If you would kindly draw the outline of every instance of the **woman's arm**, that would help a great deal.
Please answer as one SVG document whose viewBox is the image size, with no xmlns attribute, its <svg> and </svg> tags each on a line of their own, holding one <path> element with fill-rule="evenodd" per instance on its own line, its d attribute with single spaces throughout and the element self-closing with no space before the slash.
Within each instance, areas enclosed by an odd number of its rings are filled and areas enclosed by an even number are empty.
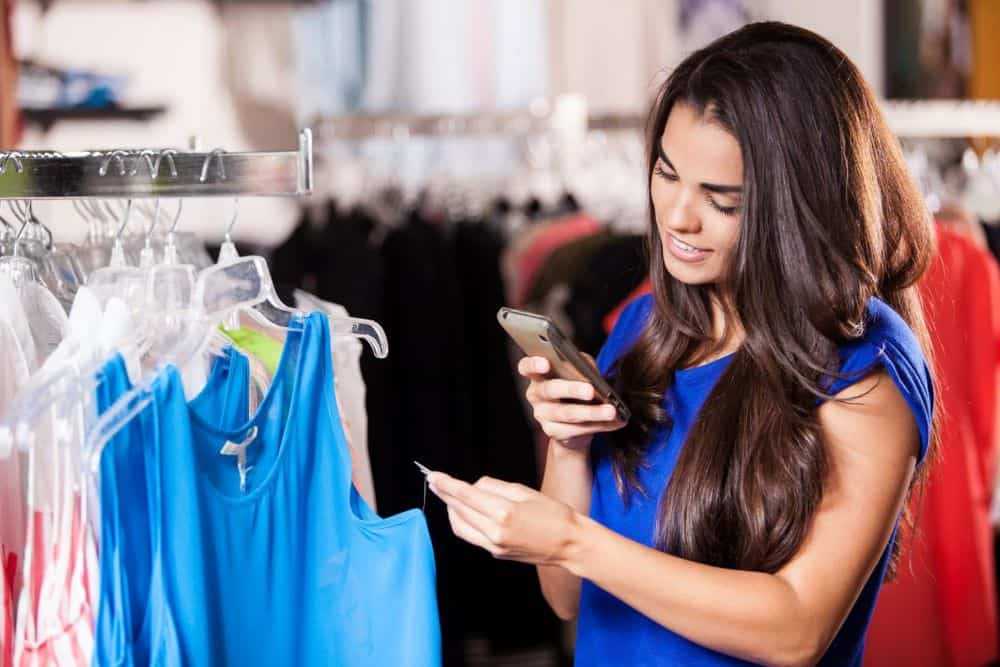
<svg viewBox="0 0 1000 667">
<path fill-rule="evenodd" d="M 594 433 L 613 431 L 624 425 L 617 421 L 616 412 L 610 405 L 596 405 L 587 403 L 595 398 L 596 392 L 589 383 L 548 378 L 551 367 L 546 359 L 539 357 L 525 357 L 518 364 L 519 373 L 530 380 L 526 396 L 543 431 L 550 437 L 542 488 L 543 494 L 566 505 L 581 515 L 589 514 L 592 477 L 589 461 L 590 447 Z M 565 621 L 575 617 L 579 605 L 580 589 L 580 578 L 564 568 L 552 565 L 538 564 L 538 574 L 543 595 L 556 614 Z"/>
<path fill-rule="evenodd" d="M 541 490 L 546 496 L 564 503 L 584 517 L 589 513 L 592 479 L 588 455 L 589 447 L 582 450 L 569 448 L 550 440 L 546 461 L 545 471 Z M 576 616 L 579 605 L 581 579 L 566 568 L 539 564 L 537 569 L 543 595 L 556 614 L 563 620 L 570 620 Z"/>
<path fill-rule="evenodd" d="M 845 390 L 840 397 L 852 397 L 871 389 L 870 393 L 850 404 L 827 402 L 819 410 L 820 422 L 829 453 L 830 471 L 823 500 L 799 553 L 775 575 L 729 570 L 687 561 L 644 546 L 605 528 L 564 505 L 521 486 L 483 479 L 475 487 L 439 474 L 431 475 L 431 488 L 448 504 L 454 519 L 484 538 L 479 544 L 501 558 L 559 565 L 577 576 L 588 579 L 657 622 L 696 643 L 737 657 L 775 665 L 809 665 L 819 660 L 838 631 L 883 552 L 899 515 L 913 472 L 918 443 L 916 424 L 905 401 L 887 374 L 879 372 Z"/>
</svg>

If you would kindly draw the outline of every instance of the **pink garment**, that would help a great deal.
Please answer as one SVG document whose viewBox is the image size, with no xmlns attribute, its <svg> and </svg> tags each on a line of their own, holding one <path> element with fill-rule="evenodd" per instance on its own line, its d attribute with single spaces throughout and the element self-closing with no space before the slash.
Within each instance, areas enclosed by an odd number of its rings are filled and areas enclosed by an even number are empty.
<svg viewBox="0 0 1000 667">
<path fill-rule="evenodd" d="M 601 223 L 585 215 L 579 215 L 570 218 L 557 221 L 547 225 L 540 231 L 533 235 L 528 245 L 513 257 L 516 270 L 516 285 L 514 294 L 514 304 L 523 305 L 527 297 L 537 273 L 554 251 L 576 240 L 596 233 L 601 230 Z"/>
<path fill-rule="evenodd" d="M 14 653 L 14 667 L 85 667 L 91 663 L 94 644 L 94 603 L 97 595 L 96 584 L 97 563 L 95 546 L 82 515 L 80 496 L 73 492 L 68 492 L 56 525 L 51 521 L 52 517 L 41 511 L 34 512 L 29 530 L 32 536 L 26 556 L 25 585 L 18 611 L 17 636 Z M 50 540 L 57 535 L 58 541 Z"/>
</svg>

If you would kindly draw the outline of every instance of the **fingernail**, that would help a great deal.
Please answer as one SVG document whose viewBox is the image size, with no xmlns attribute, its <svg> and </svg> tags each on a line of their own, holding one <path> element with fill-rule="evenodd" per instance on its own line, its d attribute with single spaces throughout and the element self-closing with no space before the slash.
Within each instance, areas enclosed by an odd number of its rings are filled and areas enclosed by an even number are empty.
<svg viewBox="0 0 1000 667">
<path fill-rule="evenodd" d="M 609 405 L 604 407 L 603 414 L 609 419 L 615 418 L 617 414 L 617 410 L 612 406 Z"/>
</svg>

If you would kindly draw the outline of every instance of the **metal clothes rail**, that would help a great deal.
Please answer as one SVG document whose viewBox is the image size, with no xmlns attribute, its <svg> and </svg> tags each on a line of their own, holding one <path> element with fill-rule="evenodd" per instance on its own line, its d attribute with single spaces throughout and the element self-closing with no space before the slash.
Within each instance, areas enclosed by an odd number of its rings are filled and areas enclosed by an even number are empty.
<svg viewBox="0 0 1000 667">
<path fill-rule="evenodd" d="M 298 149 L 293 151 L 265 152 L 226 152 L 220 148 L 207 153 L 164 149 L 95 151 L 73 153 L 61 153 L 49 151 L 13 151 L 0 153 L 0 199 L 112 198 L 116 199 L 233 196 L 296 196 L 311 193 L 313 184 L 313 144 L 311 130 L 305 129 L 300 132 Z"/>
</svg>

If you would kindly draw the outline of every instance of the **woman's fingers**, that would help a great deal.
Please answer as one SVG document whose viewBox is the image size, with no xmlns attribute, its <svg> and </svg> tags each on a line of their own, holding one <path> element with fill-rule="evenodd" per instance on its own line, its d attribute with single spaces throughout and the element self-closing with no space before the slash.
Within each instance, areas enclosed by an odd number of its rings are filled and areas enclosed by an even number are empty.
<svg viewBox="0 0 1000 667">
<path fill-rule="evenodd" d="M 440 472 L 432 472 L 427 478 L 431 489 L 438 495 L 444 494 L 464 505 L 493 520 L 505 521 L 510 512 L 510 501 L 503 497 Z M 441 497 L 447 502 L 447 498 Z"/>
<path fill-rule="evenodd" d="M 450 524 L 455 535 L 461 539 L 469 543 L 484 549 L 496 556 L 499 551 L 498 547 L 466 520 L 455 506 L 449 505 L 447 509 Z"/>
<path fill-rule="evenodd" d="M 543 431 L 548 437 L 558 441 L 569 441 L 579 437 L 600 433 L 612 432 L 618 430 L 625 424 L 620 420 L 611 421 L 593 422 L 577 424 L 567 424 L 555 422 L 543 422 L 541 426 Z"/>
<path fill-rule="evenodd" d="M 613 421 L 618 415 L 615 408 L 609 404 L 596 405 L 548 402 L 543 402 L 534 405 L 534 417 L 540 422 L 548 421 L 569 424 L 597 423 Z"/>
<path fill-rule="evenodd" d="M 505 482 L 488 476 L 483 476 L 473 485 L 476 487 L 505 498 L 511 501 L 516 502 L 527 500 L 537 492 L 523 485 L 514 483 Z"/>
<path fill-rule="evenodd" d="M 534 397 L 541 400 L 554 401 L 566 400 L 585 401 L 592 401 L 597 395 L 591 384 L 584 382 L 556 379 L 539 382 L 533 382 L 529 390 Z"/>
<path fill-rule="evenodd" d="M 543 357 L 532 357 L 528 356 L 521 359 L 518 364 L 518 372 L 523 376 L 532 379 L 543 379 L 551 371 L 551 367 L 547 359 Z"/>
</svg>

